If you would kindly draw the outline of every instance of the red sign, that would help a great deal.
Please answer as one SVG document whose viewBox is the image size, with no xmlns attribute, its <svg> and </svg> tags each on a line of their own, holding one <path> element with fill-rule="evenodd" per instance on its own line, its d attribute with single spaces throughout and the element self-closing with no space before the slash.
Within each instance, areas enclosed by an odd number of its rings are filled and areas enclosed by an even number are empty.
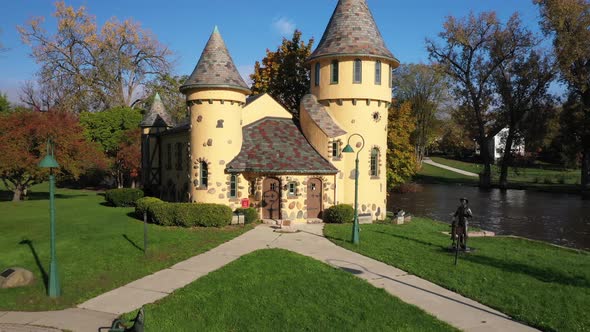
<svg viewBox="0 0 590 332">
<path fill-rule="evenodd" d="M 248 198 L 243 198 L 241 201 L 241 207 L 244 208 L 249 208 L 250 204 L 250 202 Z"/>
</svg>

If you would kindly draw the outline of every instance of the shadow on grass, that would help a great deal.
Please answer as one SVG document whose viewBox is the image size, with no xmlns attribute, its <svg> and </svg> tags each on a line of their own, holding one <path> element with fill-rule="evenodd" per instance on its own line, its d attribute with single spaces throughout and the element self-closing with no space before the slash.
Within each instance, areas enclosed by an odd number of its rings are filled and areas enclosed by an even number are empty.
<svg viewBox="0 0 590 332">
<path fill-rule="evenodd" d="M 49 200 L 49 192 L 29 192 L 25 200 Z M 89 195 L 85 194 L 62 194 L 58 193 L 54 195 L 56 199 L 69 199 L 79 197 L 84 197 Z M 13 194 L 11 191 L 1 190 L 0 193 L 0 201 L 12 201 Z"/>
<path fill-rule="evenodd" d="M 123 238 L 127 240 L 132 246 L 136 248 L 142 252 L 144 252 L 144 248 L 143 248 L 138 245 L 131 239 L 125 234 L 122 234 Z"/>
<path fill-rule="evenodd" d="M 578 277 L 565 275 L 562 273 L 549 269 L 542 269 L 516 262 L 510 261 L 506 261 L 487 256 L 475 255 L 470 255 L 462 259 L 474 263 L 494 267 L 506 271 L 516 273 L 525 274 L 543 282 L 564 284 L 563 285 L 579 287 L 590 288 L 590 281 L 583 277 Z"/>
<path fill-rule="evenodd" d="M 393 234 L 381 231 L 376 231 L 368 230 L 368 232 L 378 233 L 381 234 L 386 235 L 404 240 L 412 241 L 426 246 L 430 246 L 439 247 L 444 249 L 445 247 L 435 243 L 425 241 L 409 237 L 406 236 Z"/>
<path fill-rule="evenodd" d="M 43 282 L 47 292 L 48 290 L 48 275 L 41 262 L 31 240 L 27 239 L 25 239 L 21 241 L 20 240 L 19 244 L 28 246 L 34 258 L 36 264 L 42 276 Z"/>
<path fill-rule="evenodd" d="M 478 182 L 476 179 L 450 178 L 442 176 L 432 176 L 428 175 L 418 174 L 413 177 L 413 181 L 423 184 L 453 184 L 462 185 L 460 184 L 468 185 L 477 186 Z"/>
</svg>

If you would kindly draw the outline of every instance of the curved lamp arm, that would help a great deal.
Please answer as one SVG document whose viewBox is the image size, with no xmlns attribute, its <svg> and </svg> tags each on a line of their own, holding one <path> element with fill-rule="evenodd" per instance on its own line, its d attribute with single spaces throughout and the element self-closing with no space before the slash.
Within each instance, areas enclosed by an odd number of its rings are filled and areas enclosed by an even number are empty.
<svg viewBox="0 0 590 332">
<path fill-rule="evenodd" d="M 357 133 L 355 133 L 350 136 L 349 137 L 347 142 L 347 146 L 350 146 L 350 141 L 352 137 L 357 136 L 361 138 L 362 144 L 360 148 L 357 152 L 357 159 L 360 152 L 361 152 L 365 145 L 365 141 L 363 136 Z"/>
</svg>

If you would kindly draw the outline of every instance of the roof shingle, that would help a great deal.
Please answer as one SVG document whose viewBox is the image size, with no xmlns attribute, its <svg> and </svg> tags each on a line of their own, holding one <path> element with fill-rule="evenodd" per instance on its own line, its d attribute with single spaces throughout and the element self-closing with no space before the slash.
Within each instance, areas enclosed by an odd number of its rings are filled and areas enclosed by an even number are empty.
<svg viewBox="0 0 590 332">
<path fill-rule="evenodd" d="M 188 89 L 195 88 L 201 88 L 222 87 L 235 89 L 250 93 L 250 91 L 237 69 L 216 26 L 215 29 L 211 35 L 193 72 L 184 84 L 180 87 L 180 91 L 183 92 Z"/>
<path fill-rule="evenodd" d="M 169 114 L 166 110 L 158 93 L 155 94 L 154 100 L 150 109 L 144 116 L 140 124 L 141 127 L 170 127 L 174 126 L 174 122 Z"/>
<path fill-rule="evenodd" d="M 337 55 L 366 56 L 373 56 L 386 59 L 395 62 L 399 62 L 389 50 L 384 43 L 382 36 L 366 3 L 365 0 L 339 0 L 325 31 L 316 49 L 311 55 L 307 61 L 322 57 Z"/>
<path fill-rule="evenodd" d="M 337 137 L 348 133 L 340 127 L 329 114 L 326 109 L 322 104 L 318 103 L 316 96 L 311 94 L 307 94 L 302 98 L 301 103 L 302 107 L 306 110 L 310 117 L 323 132 L 330 138 Z"/>
<path fill-rule="evenodd" d="M 273 118 L 267 117 L 243 128 L 243 144 L 240 152 L 227 166 L 226 170 L 231 173 L 246 172 L 260 172 L 274 174 L 334 174 L 339 171 L 328 161 L 321 156 L 309 143 L 291 119 Z"/>
</svg>

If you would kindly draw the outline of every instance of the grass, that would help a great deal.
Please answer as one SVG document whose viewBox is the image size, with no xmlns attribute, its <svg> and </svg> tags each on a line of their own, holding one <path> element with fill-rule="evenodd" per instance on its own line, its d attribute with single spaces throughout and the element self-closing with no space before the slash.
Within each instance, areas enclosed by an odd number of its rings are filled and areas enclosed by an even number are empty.
<svg viewBox="0 0 590 332">
<path fill-rule="evenodd" d="M 444 184 L 451 183 L 461 183 L 466 184 L 477 185 L 478 181 L 478 178 L 469 176 L 454 172 L 441 168 L 423 163 L 420 171 L 414 176 L 414 180 L 421 183 L 440 183 Z"/>
<path fill-rule="evenodd" d="M 365 281 L 313 259 L 281 249 L 265 249 L 244 256 L 222 268 L 203 277 L 163 299 L 145 307 L 146 331 L 388 331 L 456 331 L 453 327 L 390 295 L 382 289 L 376 288 Z M 132 319 L 136 313 L 129 313 L 125 316 Z"/>
<path fill-rule="evenodd" d="M 56 246 L 59 274 L 61 280 L 62 296 L 51 300 L 46 294 L 46 278 L 50 258 L 49 213 L 47 194 L 47 183 L 31 188 L 35 193 L 32 200 L 20 202 L 0 202 L 0 269 L 16 266 L 24 267 L 35 274 L 36 281 L 32 286 L 0 290 L 0 310 L 55 310 L 73 306 L 93 297 L 215 247 L 222 243 L 243 233 L 252 227 L 241 227 L 186 229 L 148 225 L 148 253 L 143 255 L 143 223 L 131 217 L 132 208 L 116 208 L 104 206 L 102 197 L 91 191 L 58 189 L 56 196 Z"/>
<path fill-rule="evenodd" d="M 518 238 L 505 237 L 487 238 L 471 238 L 469 245 L 477 249 L 474 253 L 460 255 L 458 266 L 453 265 L 454 255 L 444 250 L 451 244 L 447 236 L 440 233 L 449 230 L 448 225 L 416 217 L 410 224 L 402 225 L 380 224 L 362 226 L 360 245 L 356 246 L 350 243 L 350 225 L 326 225 L 324 232 L 329 239 L 338 245 L 397 267 L 501 311 L 522 322 L 546 331 L 587 331 L 590 327 L 590 316 L 586 314 L 590 301 L 590 256 L 588 252 L 565 249 L 539 242 Z"/>
<path fill-rule="evenodd" d="M 549 185 L 560 185 L 564 186 L 568 185 L 572 186 L 580 183 L 580 170 L 562 170 L 552 169 L 550 165 L 538 165 L 538 167 L 518 168 L 508 167 L 508 180 L 511 184 L 532 186 L 535 187 L 546 187 Z M 431 157 L 432 160 L 438 163 L 475 173 L 479 173 L 483 171 L 483 165 L 474 163 L 465 162 L 439 157 Z M 497 165 L 492 165 L 492 180 L 498 183 L 501 168 Z"/>
</svg>

